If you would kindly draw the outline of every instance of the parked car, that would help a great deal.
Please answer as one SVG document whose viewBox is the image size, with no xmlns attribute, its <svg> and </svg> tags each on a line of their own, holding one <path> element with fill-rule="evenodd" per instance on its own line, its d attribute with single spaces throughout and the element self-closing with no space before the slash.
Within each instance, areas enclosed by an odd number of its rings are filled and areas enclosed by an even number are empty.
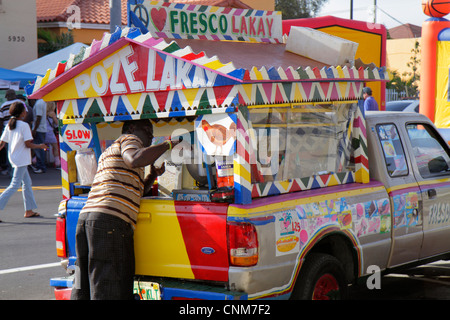
<svg viewBox="0 0 450 320">
<path fill-rule="evenodd" d="M 393 111 L 414 112 L 419 112 L 419 100 L 401 100 L 397 101 L 392 101 L 386 102 L 386 111 Z"/>
</svg>

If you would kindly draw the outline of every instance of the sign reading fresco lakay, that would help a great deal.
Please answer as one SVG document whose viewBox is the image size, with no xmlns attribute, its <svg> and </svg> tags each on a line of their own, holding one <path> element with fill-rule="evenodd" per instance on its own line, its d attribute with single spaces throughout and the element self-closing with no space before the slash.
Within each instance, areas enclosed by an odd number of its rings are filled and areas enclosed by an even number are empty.
<svg viewBox="0 0 450 320">
<path fill-rule="evenodd" d="M 243 41 L 282 42 L 282 26 L 281 21 L 282 17 L 280 12 L 272 11 L 268 11 L 196 5 L 189 5 L 146 0 L 128 1 L 131 23 L 138 27 L 144 27 L 153 34 L 159 37 L 166 38 L 185 38 L 221 40 L 232 40 L 229 35 L 236 37 Z"/>
</svg>

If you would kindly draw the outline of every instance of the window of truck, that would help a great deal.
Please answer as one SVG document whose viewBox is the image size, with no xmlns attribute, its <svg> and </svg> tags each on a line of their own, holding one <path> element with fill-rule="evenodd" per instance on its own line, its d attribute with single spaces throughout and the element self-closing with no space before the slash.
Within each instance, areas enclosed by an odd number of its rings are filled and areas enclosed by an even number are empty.
<svg viewBox="0 0 450 320">
<path fill-rule="evenodd" d="M 252 130 L 250 136 L 254 159 L 252 170 L 252 183 L 262 183 L 272 181 L 285 181 L 291 179 L 308 177 L 318 175 L 344 172 L 354 170 L 354 163 L 351 130 L 353 123 L 355 111 L 357 107 L 356 103 L 323 103 L 293 104 L 288 106 L 254 107 L 249 108 Z"/>
<path fill-rule="evenodd" d="M 449 150 L 445 143 L 433 129 L 427 124 L 418 124 L 412 123 L 406 125 L 406 127 L 411 144 L 414 156 L 420 175 L 424 178 L 432 177 L 446 172 L 450 172 L 450 161 Z"/>
<path fill-rule="evenodd" d="M 388 173 L 390 177 L 396 177 L 408 175 L 408 167 L 403 147 L 396 126 L 393 124 L 382 124 L 377 126 L 377 131 L 380 142 L 382 148 L 386 166 Z"/>
</svg>

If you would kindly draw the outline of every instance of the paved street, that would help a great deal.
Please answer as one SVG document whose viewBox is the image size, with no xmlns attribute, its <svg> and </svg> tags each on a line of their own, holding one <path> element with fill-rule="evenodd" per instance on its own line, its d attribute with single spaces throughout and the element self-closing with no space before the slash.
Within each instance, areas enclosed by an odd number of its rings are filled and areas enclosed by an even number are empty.
<svg viewBox="0 0 450 320">
<path fill-rule="evenodd" d="M 5 209 L 0 212 L 0 219 L 4 222 L 0 223 L 0 300 L 30 299 L 43 300 L 54 299 L 54 294 L 49 285 L 49 278 L 56 276 L 65 276 L 65 270 L 59 266 L 55 248 L 55 224 L 58 205 L 61 199 L 61 188 L 60 171 L 56 169 L 49 169 L 47 173 L 38 175 L 30 172 L 33 181 L 34 193 L 38 207 L 38 211 L 43 217 L 23 219 L 24 212 L 21 191 L 13 196 Z M 8 177 L 0 176 L 0 189 L 7 187 L 10 181 Z M 25 266 L 29 268 L 22 271 Z"/>
<path fill-rule="evenodd" d="M 60 171 L 55 169 L 49 169 L 48 173 L 39 175 L 31 173 L 34 187 L 34 192 L 42 217 L 38 218 L 24 219 L 22 198 L 20 191 L 13 197 L 4 211 L 0 211 L 0 217 L 3 221 L 0 225 L 0 300 L 50 300 L 55 298 L 49 283 L 51 277 L 66 275 L 65 270 L 59 266 L 59 258 L 56 257 L 54 236 L 57 207 L 61 199 L 60 180 Z M 393 274 L 382 278 L 380 290 L 368 290 L 365 285 L 352 289 L 350 293 L 350 299 L 359 300 L 414 300 L 418 299 L 433 300 L 450 300 L 450 262 L 440 261 L 440 262 L 416 268 L 400 273 Z M 0 176 L 0 189 L 4 189 L 9 183 L 9 178 Z"/>
<path fill-rule="evenodd" d="M 382 278 L 381 283 L 381 290 L 374 289 L 370 290 L 364 285 L 354 288 L 350 292 L 350 299 L 355 300 L 450 300 L 450 261 L 439 261 L 433 263 L 396 273 L 390 274 Z"/>
</svg>

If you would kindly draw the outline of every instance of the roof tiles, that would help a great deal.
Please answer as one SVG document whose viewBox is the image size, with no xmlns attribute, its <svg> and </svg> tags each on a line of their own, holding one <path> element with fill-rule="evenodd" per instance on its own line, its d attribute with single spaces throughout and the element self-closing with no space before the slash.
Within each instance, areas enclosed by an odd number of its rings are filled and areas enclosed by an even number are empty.
<svg viewBox="0 0 450 320">
<path fill-rule="evenodd" d="M 80 8 L 80 23 L 105 24 L 110 24 L 110 15 L 109 0 L 54 0 L 50 1 L 46 0 L 36 0 L 37 22 L 44 22 L 67 21 L 74 11 L 68 8 L 73 5 Z M 174 3 L 178 3 L 198 5 L 203 5 L 238 8 L 245 9 L 250 9 L 252 8 L 239 0 L 167 0 L 167 2 Z M 121 0 L 122 8 L 122 24 L 127 25 L 127 0 Z"/>
<path fill-rule="evenodd" d="M 110 15 L 109 0 L 55 0 L 51 1 L 45 0 L 36 0 L 37 22 L 43 22 L 66 21 L 75 12 L 68 7 L 73 6 L 77 6 L 80 10 L 80 23 L 105 24 L 110 24 Z M 121 0 L 122 18 L 122 24 L 127 25 L 127 0 Z"/>
</svg>

